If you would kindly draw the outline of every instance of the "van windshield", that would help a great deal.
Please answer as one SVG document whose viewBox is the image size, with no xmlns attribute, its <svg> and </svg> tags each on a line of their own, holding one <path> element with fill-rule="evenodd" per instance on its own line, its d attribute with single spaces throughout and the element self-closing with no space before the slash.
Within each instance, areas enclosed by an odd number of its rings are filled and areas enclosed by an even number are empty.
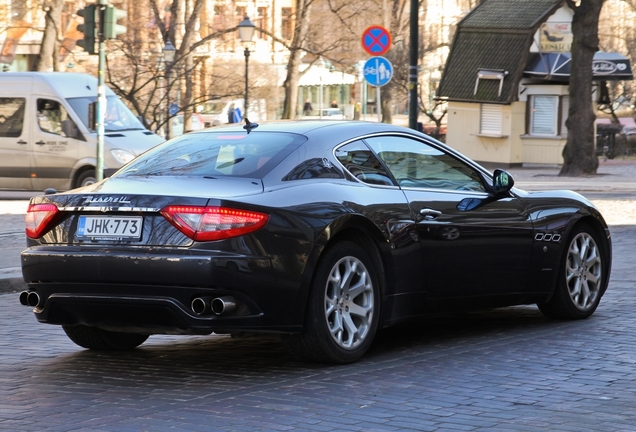
<svg viewBox="0 0 636 432">
<path fill-rule="evenodd" d="M 107 105 L 105 119 L 105 132 L 110 132 L 132 130 L 145 130 L 143 125 L 117 96 L 107 96 Z M 96 101 L 97 97 L 80 97 L 76 98 L 68 98 L 67 100 L 86 127 L 93 131 L 95 130 L 90 128 L 88 119 L 89 113 L 89 104 Z"/>
</svg>

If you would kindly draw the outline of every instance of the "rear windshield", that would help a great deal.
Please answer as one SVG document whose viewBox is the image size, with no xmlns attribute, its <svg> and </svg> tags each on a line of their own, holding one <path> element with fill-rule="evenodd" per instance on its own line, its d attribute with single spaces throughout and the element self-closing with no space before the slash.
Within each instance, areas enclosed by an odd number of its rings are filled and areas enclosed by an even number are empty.
<svg viewBox="0 0 636 432">
<path fill-rule="evenodd" d="M 223 176 L 261 178 L 293 151 L 306 141 L 306 137 L 301 135 L 275 132 L 256 132 L 249 133 L 239 132 L 199 133 L 186 135 L 164 143 L 139 156 L 115 174 L 116 177 L 139 176 Z"/>
</svg>

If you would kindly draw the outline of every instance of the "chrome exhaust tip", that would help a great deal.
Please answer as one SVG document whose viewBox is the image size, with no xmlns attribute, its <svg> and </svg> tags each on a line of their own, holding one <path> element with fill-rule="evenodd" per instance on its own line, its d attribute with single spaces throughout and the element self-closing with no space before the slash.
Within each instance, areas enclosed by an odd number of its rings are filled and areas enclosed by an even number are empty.
<svg viewBox="0 0 636 432">
<path fill-rule="evenodd" d="M 226 297 L 221 297 L 213 299 L 211 303 L 212 312 L 217 315 L 221 315 L 226 314 L 233 312 L 236 308 L 236 302 L 234 297 L 229 296 L 224 296 Z"/>
<path fill-rule="evenodd" d="M 193 299 L 191 303 L 191 308 L 194 313 L 199 316 L 210 312 L 210 299 L 207 297 L 198 297 Z"/>
<path fill-rule="evenodd" d="M 24 306 L 28 306 L 28 297 L 29 293 L 28 291 L 24 291 L 20 293 L 19 298 L 20 304 Z"/>
<path fill-rule="evenodd" d="M 40 301 L 40 297 L 38 293 L 34 292 L 29 292 L 26 299 L 27 303 L 28 306 L 35 307 L 39 305 Z"/>
</svg>

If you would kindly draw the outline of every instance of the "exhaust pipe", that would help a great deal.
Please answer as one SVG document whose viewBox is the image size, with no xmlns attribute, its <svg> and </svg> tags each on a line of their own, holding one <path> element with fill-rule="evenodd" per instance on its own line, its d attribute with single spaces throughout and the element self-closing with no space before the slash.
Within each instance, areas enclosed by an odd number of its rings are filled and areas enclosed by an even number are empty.
<svg viewBox="0 0 636 432">
<path fill-rule="evenodd" d="M 27 300 L 29 293 L 28 291 L 24 291 L 20 293 L 19 298 L 20 304 L 24 306 L 28 306 L 28 300 Z"/>
<path fill-rule="evenodd" d="M 40 297 L 38 293 L 36 292 L 29 292 L 27 296 L 27 305 L 33 307 L 37 307 L 40 302 Z"/>
<path fill-rule="evenodd" d="M 213 299 L 211 304 L 212 312 L 217 315 L 221 315 L 230 313 L 234 311 L 236 307 L 236 302 L 234 297 L 228 296 L 224 296 L 226 297 L 221 297 Z"/>
<path fill-rule="evenodd" d="M 191 304 L 191 308 L 193 312 L 197 315 L 202 315 L 206 314 L 210 312 L 210 297 L 199 297 L 192 300 Z"/>
</svg>

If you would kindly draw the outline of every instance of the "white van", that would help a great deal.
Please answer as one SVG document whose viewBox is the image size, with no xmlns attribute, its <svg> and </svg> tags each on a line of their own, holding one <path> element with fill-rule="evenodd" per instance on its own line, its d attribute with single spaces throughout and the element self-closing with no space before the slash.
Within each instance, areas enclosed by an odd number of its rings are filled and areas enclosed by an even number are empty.
<svg viewBox="0 0 636 432">
<path fill-rule="evenodd" d="M 96 100 L 98 80 L 91 75 L 75 73 L 8 72 L 0 74 L 0 189 L 21 190 L 43 190 L 47 188 L 65 190 L 93 183 L 95 179 L 97 137 L 95 131 L 88 128 L 89 104 Z M 111 90 L 107 88 L 107 113 L 105 121 L 104 152 L 104 176 L 108 175 L 141 153 L 163 141 L 161 137 L 145 129 L 141 123 Z"/>
</svg>

